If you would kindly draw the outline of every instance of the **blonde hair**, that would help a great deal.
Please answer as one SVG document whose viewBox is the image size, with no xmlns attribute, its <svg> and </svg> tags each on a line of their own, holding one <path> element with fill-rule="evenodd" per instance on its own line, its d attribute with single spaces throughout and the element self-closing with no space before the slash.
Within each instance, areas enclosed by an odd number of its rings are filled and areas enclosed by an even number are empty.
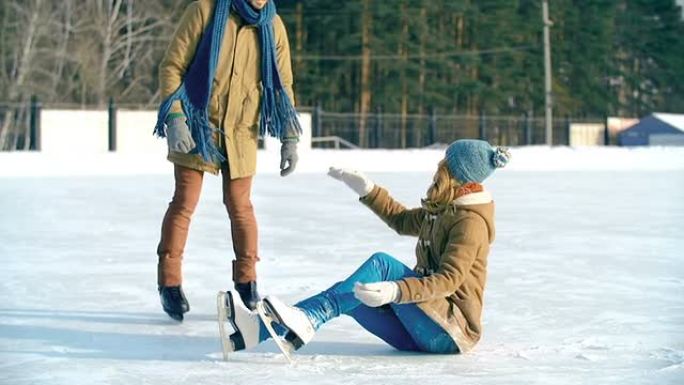
<svg viewBox="0 0 684 385">
<path fill-rule="evenodd" d="M 448 168 L 446 160 L 442 160 L 438 165 L 436 173 L 434 174 L 433 181 L 428 190 L 424 203 L 435 208 L 444 207 L 457 198 L 458 190 L 461 186 L 461 183 L 452 176 Z"/>
</svg>

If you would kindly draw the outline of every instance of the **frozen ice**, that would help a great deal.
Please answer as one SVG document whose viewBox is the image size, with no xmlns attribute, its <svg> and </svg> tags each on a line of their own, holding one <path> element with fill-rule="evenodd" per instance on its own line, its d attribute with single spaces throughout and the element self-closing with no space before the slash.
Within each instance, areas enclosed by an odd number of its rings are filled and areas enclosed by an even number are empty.
<svg viewBox="0 0 684 385">
<path fill-rule="evenodd" d="M 484 337 L 474 351 L 461 357 L 397 352 L 344 316 L 325 324 L 311 343 L 294 355 L 298 364 L 288 367 L 272 341 L 222 362 L 215 313 L 215 293 L 231 287 L 229 222 L 220 197 L 220 178 L 205 176 L 203 196 L 192 223 L 184 267 L 184 286 L 192 308 L 181 325 L 170 320 L 161 310 L 156 289 L 156 250 L 161 220 L 172 193 L 171 165 L 162 159 L 117 154 L 59 156 L 30 153 L 0 153 L 0 360 L 0 384 L 151 384 L 411 384 L 426 380 L 433 384 L 682 384 L 684 371 L 684 150 L 671 148 L 618 149 L 610 148 L 581 149 L 532 147 L 513 149 L 513 162 L 485 183 L 495 197 L 497 237 L 490 254 L 484 312 Z M 408 206 L 419 205 L 442 153 L 436 150 L 376 151 L 313 150 L 304 154 L 298 172 L 284 179 L 277 175 L 277 154 L 259 153 L 259 173 L 254 182 L 253 199 L 260 228 L 259 291 L 293 302 L 312 295 L 346 276 L 374 252 L 383 250 L 412 266 L 415 239 L 398 236 L 359 203 L 353 192 L 324 174 L 329 165 L 359 168 Z"/>
</svg>

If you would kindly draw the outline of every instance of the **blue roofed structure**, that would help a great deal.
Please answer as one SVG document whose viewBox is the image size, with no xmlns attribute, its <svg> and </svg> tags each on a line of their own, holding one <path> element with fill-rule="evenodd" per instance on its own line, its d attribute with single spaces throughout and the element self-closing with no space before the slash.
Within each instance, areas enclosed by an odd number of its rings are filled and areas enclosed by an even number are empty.
<svg viewBox="0 0 684 385">
<path fill-rule="evenodd" d="M 654 113 L 653 114 L 641 119 L 638 123 L 627 129 L 620 134 L 618 140 L 619 145 L 624 146 L 646 146 L 650 145 L 663 146 L 684 146 L 684 114 Z"/>
</svg>

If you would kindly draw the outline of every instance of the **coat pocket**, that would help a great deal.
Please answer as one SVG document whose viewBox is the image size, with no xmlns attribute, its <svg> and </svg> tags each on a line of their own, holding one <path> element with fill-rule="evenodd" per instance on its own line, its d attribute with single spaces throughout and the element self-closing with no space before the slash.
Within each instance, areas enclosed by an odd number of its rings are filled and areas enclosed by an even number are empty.
<svg viewBox="0 0 684 385">
<path fill-rule="evenodd" d="M 253 127 L 257 126 L 259 122 L 260 109 L 261 103 L 261 85 L 256 85 L 248 90 L 242 106 L 241 118 L 238 124 L 239 128 Z"/>
<path fill-rule="evenodd" d="M 208 110 L 210 123 L 216 128 L 220 127 L 221 123 L 221 106 L 222 98 L 218 95 L 213 95 L 209 102 Z"/>
</svg>

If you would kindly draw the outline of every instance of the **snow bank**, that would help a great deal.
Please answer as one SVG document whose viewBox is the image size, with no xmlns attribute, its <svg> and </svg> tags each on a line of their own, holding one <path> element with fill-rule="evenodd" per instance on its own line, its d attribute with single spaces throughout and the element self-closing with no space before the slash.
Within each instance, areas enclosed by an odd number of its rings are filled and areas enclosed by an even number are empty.
<svg viewBox="0 0 684 385">
<path fill-rule="evenodd" d="M 684 170 L 684 148 L 670 147 L 619 148 L 615 147 L 585 147 L 581 148 L 533 146 L 512 148 L 513 158 L 506 171 L 629 171 L 656 170 Z M 22 152 L 0 153 L 0 177 L 104 175 L 134 175 L 167 174 L 171 172 L 171 164 L 158 154 L 119 154 L 115 153 L 85 154 L 57 154 Z M 371 172 L 417 172 L 432 171 L 443 155 L 443 150 L 427 149 L 410 150 L 319 150 L 301 151 L 297 173 L 314 173 L 325 172 L 330 165 L 353 168 Z M 258 151 L 258 173 L 277 173 L 279 164 L 279 154 L 277 150 Z"/>
</svg>

